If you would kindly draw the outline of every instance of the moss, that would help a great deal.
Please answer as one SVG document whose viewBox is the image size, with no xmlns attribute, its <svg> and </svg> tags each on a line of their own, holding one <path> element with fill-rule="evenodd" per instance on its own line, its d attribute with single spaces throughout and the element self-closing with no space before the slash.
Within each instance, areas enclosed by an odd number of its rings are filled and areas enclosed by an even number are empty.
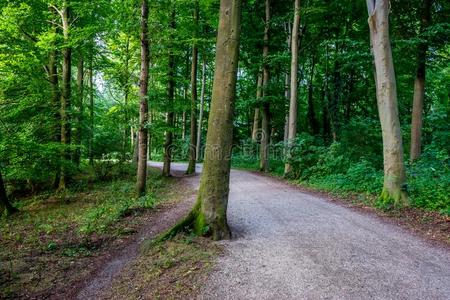
<svg viewBox="0 0 450 300">
<path fill-rule="evenodd" d="M 387 188 L 383 188 L 383 189 L 377 200 L 376 205 L 379 208 L 387 210 L 395 208 L 401 208 L 407 206 L 408 206 L 408 200 L 406 192 L 400 190 L 392 192 L 389 192 Z"/>
</svg>

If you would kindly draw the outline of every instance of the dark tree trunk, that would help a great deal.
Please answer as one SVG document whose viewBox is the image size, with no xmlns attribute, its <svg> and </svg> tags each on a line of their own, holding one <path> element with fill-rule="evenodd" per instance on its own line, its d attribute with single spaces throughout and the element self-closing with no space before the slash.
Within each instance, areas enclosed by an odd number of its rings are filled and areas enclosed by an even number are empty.
<svg viewBox="0 0 450 300">
<path fill-rule="evenodd" d="M 0 171 L 0 217 L 6 210 L 6 214 L 9 215 L 10 215 L 18 211 L 16 208 L 11 205 L 7 196 L 7 195 L 4 183 L 2 176 L 1 169 Z"/>
<path fill-rule="evenodd" d="M 148 27 L 148 16 L 149 12 L 148 7 L 148 0 L 142 0 L 141 7 L 141 32 L 140 36 L 141 42 L 141 62 L 140 85 L 140 91 L 139 95 L 140 99 L 139 128 L 139 144 L 137 178 L 137 194 L 141 196 L 145 195 L 146 189 L 147 167 L 147 158 L 148 136 L 147 124 L 148 120 L 148 102 L 147 98 L 148 88 L 149 64 L 149 50 Z"/>
<path fill-rule="evenodd" d="M 313 55 L 311 62 L 311 71 L 309 80 L 308 85 L 308 110 L 307 114 L 309 125 L 311 131 L 314 135 L 318 134 L 320 129 L 319 128 L 318 122 L 316 116 L 314 104 L 313 83 L 315 67 L 316 62 L 314 57 Z"/>
<path fill-rule="evenodd" d="M 413 161 L 420 157 L 421 152 L 421 140 L 423 120 L 423 110 L 425 94 L 426 61 L 426 57 L 428 48 L 428 43 L 424 41 L 419 43 L 417 51 L 417 68 L 414 89 L 413 106 L 411 128 L 411 137 L 410 160 Z M 421 33 L 425 32 L 431 21 L 431 10 L 432 0 L 423 0 L 423 3 L 421 19 Z"/>
<path fill-rule="evenodd" d="M 270 0 L 265 0 L 265 25 L 264 36 L 263 59 L 263 81 L 262 86 L 263 103 L 261 112 L 262 114 L 261 128 L 260 161 L 260 170 L 265 172 L 269 172 L 269 152 L 270 130 L 270 105 L 267 99 L 268 94 L 269 72 L 269 66 L 267 61 L 269 53 L 269 39 L 270 5 Z"/>
</svg>

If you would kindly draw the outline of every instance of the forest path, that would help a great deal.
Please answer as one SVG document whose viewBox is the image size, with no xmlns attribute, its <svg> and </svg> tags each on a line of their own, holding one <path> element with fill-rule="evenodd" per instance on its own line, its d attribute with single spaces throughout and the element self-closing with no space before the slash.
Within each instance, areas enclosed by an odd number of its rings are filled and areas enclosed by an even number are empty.
<svg viewBox="0 0 450 300">
<path fill-rule="evenodd" d="M 216 269 L 210 277 L 199 298 L 204 299 L 450 299 L 450 251 L 430 245 L 425 241 L 392 224 L 388 224 L 373 216 L 363 214 L 330 202 L 325 199 L 302 192 L 298 189 L 279 180 L 245 171 L 232 170 L 229 202 L 228 219 L 233 235 L 232 241 L 224 241 L 225 253 L 218 261 Z M 185 170 L 185 164 L 173 164 L 173 170 Z"/>
</svg>

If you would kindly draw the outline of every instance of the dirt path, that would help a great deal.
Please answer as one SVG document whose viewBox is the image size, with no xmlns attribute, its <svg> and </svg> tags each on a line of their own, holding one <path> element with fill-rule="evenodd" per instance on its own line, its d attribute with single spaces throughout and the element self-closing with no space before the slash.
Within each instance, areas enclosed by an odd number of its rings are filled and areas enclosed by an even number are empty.
<svg viewBox="0 0 450 300">
<path fill-rule="evenodd" d="M 113 281 L 127 265 L 131 263 L 138 257 L 141 244 L 146 240 L 148 240 L 174 225 L 177 221 L 188 213 L 194 203 L 195 197 L 191 196 L 158 214 L 156 218 L 152 219 L 150 223 L 143 227 L 134 240 L 117 255 L 99 270 L 94 277 L 89 278 L 82 289 L 80 290 L 75 298 L 80 300 L 93 299 L 102 299 L 104 292 L 110 288 Z M 198 177 L 183 177 L 183 183 L 195 187 L 198 185 Z M 182 177 L 183 173 L 181 169 L 171 172 L 176 176 Z M 158 163 L 154 166 L 158 167 Z"/>
</svg>

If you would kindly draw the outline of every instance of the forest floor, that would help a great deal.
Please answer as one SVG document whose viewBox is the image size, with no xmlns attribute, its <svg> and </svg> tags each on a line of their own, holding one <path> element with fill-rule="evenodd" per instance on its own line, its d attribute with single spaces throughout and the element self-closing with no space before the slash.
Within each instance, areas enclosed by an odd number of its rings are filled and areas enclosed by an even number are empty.
<svg viewBox="0 0 450 300">
<path fill-rule="evenodd" d="M 220 251 L 220 246 L 209 243 L 204 239 L 187 235 L 182 235 L 171 241 L 150 247 L 146 244 L 151 238 L 169 228 L 188 212 L 194 201 L 196 179 L 187 181 L 182 178 L 160 178 L 160 170 L 150 169 L 149 197 L 133 200 L 134 178 L 111 182 L 104 182 L 87 189 L 68 191 L 64 199 L 45 193 L 21 200 L 22 206 L 19 213 L 10 219 L 0 221 L 0 299 L 86 299 L 107 298 L 126 299 L 137 293 L 154 298 L 163 295 L 170 298 L 174 295 L 186 295 L 195 291 L 199 280 L 206 275 L 213 259 Z M 120 276 L 126 274 L 125 281 L 121 281 Z M 128 282 L 132 287 L 131 291 L 127 289 Z"/>
</svg>

